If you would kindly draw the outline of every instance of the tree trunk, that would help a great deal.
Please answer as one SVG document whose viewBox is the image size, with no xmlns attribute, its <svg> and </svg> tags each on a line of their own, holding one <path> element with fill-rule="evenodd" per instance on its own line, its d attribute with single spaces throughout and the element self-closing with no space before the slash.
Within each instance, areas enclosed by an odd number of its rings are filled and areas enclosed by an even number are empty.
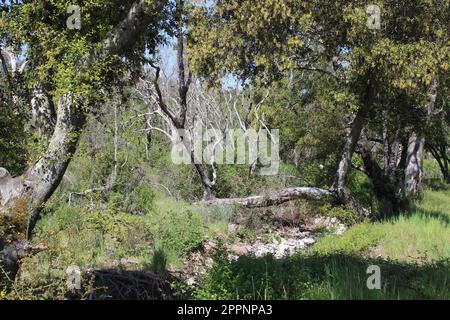
<svg viewBox="0 0 450 320">
<path fill-rule="evenodd" d="M 5 174 L 0 174 L 0 211 L 1 229 L 5 228 L 7 235 L 0 240 L 0 266 L 12 280 L 18 271 L 20 261 L 27 253 L 30 239 L 43 207 L 60 183 L 76 149 L 86 118 L 82 106 L 82 102 L 71 93 L 67 93 L 59 98 L 56 112 L 57 120 L 55 128 L 46 151 L 32 167 L 20 177 L 11 179 L 6 170 L 0 170 Z M 165 1 L 160 0 L 149 3 L 145 0 L 136 0 L 131 6 L 127 16 L 103 41 L 103 51 L 99 56 L 95 52 L 84 61 L 86 69 L 105 53 L 120 55 L 134 45 L 141 37 L 146 28 L 154 19 L 154 13 L 158 14 L 164 7 Z"/>
<path fill-rule="evenodd" d="M 431 153 L 432 155 L 438 163 L 439 166 L 442 174 L 443 179 L 446 183 L 450 183 L 450 177 L 449 166 L 450 160 L 447 153 L 448 151 L 448 147 L 446 141 L 444 140 L 438 145 L 428 145 L 428 149 Z"/>
<path fill-rule="evenodd" d="M 47 150 L 33 166 L 19 178 L 11 179 L 2 182 L 0 189 L 2 200 L 0 211 L 8 221 L 15 221 L 14 233 L 10 235 L 12 242 L 9 246 L 0 247 L 0 263 L 13 279 L 17 270 L 17 263 L 26 252 L 25 248 L 28 244 L 43 207 L 60 183 L 76 149 L 81 131 L 85 122 L 85 118 L 78 101 L 74 101 L 72 95 L 66 94 L 59 99 L 57 111 L 57 123 Z M 4 195 L 9 195 L 5 200 Z"/>
<path fill-rule="evenodd" d="M 373 185 L 375 195 L 379 205 L 380 214 L 384 217 L 392 216 L 399 213 L 401 209 L 400 205 L 401 201 L 398 197 L 397 186 L 395 174 L 395 170 L 392 168 L 384 168 L 384 171 L 378 164 L 372 154 L 368 140 L 363 133 L 358 144 L 361 156 L 364 163 L 365 170 Z M 385 157 L 384 162 L 386 166 L 390 162 L 385 159 L 390 158 L 391 150 L 388 155 L 385 151 Z"/>
<path fill-rule="evenodd" d="M 166 103 L 161 90 L 159 86 L 160 68 L 152 64 L 152 66 L 156 71 L 155 80 L 154 78 L 153 84 L 155 88 L 159 107 L 164 113 L 171 120 L 172 124 L 178 131 L 186 131 L 186 121 L 188 109 L 189 108 L 187 96 L 192 82 L 192 73 L 188 69 L 185 63 L 184 43 L 185 39 L 183 30 L 184 26 L 184 16 L 185 4 L 184 0 L 177 0 L 176 3 L 177 14 L 176 12 L 177 28 L 177 53 L 178 83 L 178 103 L 180 107 L 180 111 L 178 115 L 171 111 Z M 213 191 L 215 183 L 215 176 L 212 181 L 208 176 L 207 170 L 203 164 L 201 164 L 203 159 L 196 159 L 195 151 L 193 147 L 186 137 L 180 135 L 179 137 L 182 141 L 186 150 L 190 153 L 190 157 L 200 178 L 204 191 L 203 200 L 207 201 L 214 199 Z"/>
<path fill-rule="evenodd" d="M 353 120 L 349 134 L 347 136 L 344 148 L 342 153 L 340 162 L 336 173 L 336 177 L 333 186 L 333 190 L 337 193 L 338 197 L 343 203 L 352 205 L 361 217 L 366 217 L 369 213 L 352 195 L 346 184 L 348 172 L 355 149 L 363 128 L 366 121 L 366 110 L 360 109 Z"/>
<path fill-rule="evenodd" d="M 194 147 L 191 143 L 187 137 L 180 136 L 183 142 L 184 147 L 185 147 L 187 152 L 189 152 L 191 160 L 199 176 L 204 190 L 203 199 L 206 201 L 214 199 L 213 190 L 215 183 L 215 178 L 212 182 L 208 175 L 207 170 L 203 164 L 201 163 L 203 159 L 197 159 Z M 184 128 L 179 129 L 184 131 Z"/>
<path fill-rule="evenodd" d="M 297 200 L 326 200 L 335 199 L 335 194 L 330 191 L 318 188 L 310 187 L 300 187 L 298 188 L 288 188 L 278 192 L 266 195 L 261 195 L 244 198 L 218 199 L 200 202 L 200 204 L 209 205 L 216 205 L 220 206 L 231 205 L 240 205 L 249 208 L 265 207 L 279 205 L 286 202 Z"/>
<path fill-rule="evenodd" d="M 51 98 L 48 93 L 48 91 L 41 84 L 37 83 L 34 87 L 32 91 L 32 96 L 30 100 L 30 104 L 32 112 L 32 118 L 30 122 L 31 126 L 37 130 L 39 134 L 48 140 L 50 139 L 54 130 L 56 123 L 57 119 L 55 107 Z"/>
<path fill-rule="evenodd" d="M 421 188 L 422 184 L 422 170 L 423 164 L 425 137 L 419 137 L 415 132 L 411 134 L 408 142 L 406 164 L 405 175 L 404 190 L 405 198 L 409 200 L 413 200 L 419 198 L 422 192 Z"/>
<path fill-rule="evenodd" d="M 441 151 L 441 155 L 440 159 L 439 156 L 435 157 L 437 162 L 438 162 L 443 178 L 443 179 L 446 183 L 450 183 L 449 166 L 449 160 L 447 154 L 447 150 L 446 146 L 442 146 Z"/>
<path fill-rule="evenodd" d="M 214 197 L 213 192 L 214 184 L 209 178 L 204 166 L 201 164 L 195 164 L 195 167 L 200 177 L 202 184 L 204 188 L 204 193 L 203 200 L 207 200 L 205 201 L 212 200 Z M 192 154 L 192 159 L 194 159 L 194 157 Z M 193 150 L 191 153 L 194 154 Z"/>
<path fill-rule="evenodd" d="M 422 196 L 422 178 L 423 162 L 425 143 L 425 138 L 420 134 L 416 132 L 413 132 L 410 137 L 408 143 L 406 162 L 405 170 L 404 191 L 405 199 L 409 202 Z M 438 82 L 437 76 L 435 77 L 429 90 L 428 95 L 428 100 L 424 106 L 424 108 L 427 112 L 427 123 L 433 113 L 437 96 Z"/>
</svg>

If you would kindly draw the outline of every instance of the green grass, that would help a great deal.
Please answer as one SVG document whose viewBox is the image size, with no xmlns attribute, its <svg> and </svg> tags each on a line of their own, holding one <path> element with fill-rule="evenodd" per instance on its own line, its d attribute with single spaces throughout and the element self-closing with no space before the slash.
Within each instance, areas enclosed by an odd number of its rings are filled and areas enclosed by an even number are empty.
<svg viewBox="0 0 450 320">
<path fill-rule="evenodd" d="M 360 223 L 353 226 L 342 236 L 330 235 L 322 237 L 313 247 L 290 258 L 276 259 L 270 256 L 259 258 L 248 256 L 230 262 L 224 249 L 220 250 L 214 258 L 213 266 L 203 280 L 203 286 L 193 293 L 193 298 L 202 299 L 450 299 L 450 190 L 425 191 L 425 200 L 419 203 L 407 214 L 385 221 Z M 150 270 L 164 275 L 167 268 L 179 266 L 183 257 L 191 250 L 197 247 L 205 237 L 227 232 L 227 224 L 233 214 L 233 209 L 201 208 L 157 194 L 153 195 L 141 190 L 138 201 L 133 204 L 141 214 L 124 213 L 113 203 L 103 210 L 97 207 L 91 208 L 85 204 L 55 206 L 40 222 L 35 241 L 44 243 L 48 249 L 24 261 L 21 277 L 25 292 L 12 293 L 17 297 L 65 298 L 65 271 L 68 265 L 76 264 L 83 270 L 93 267 L 98 269 L 127 268 L 121 264 L 122 258 L 133 258 L 138 262 L 129 268 L 136 270 Z M 382 290 L 368 290 L 366 283 L 368 276 L 365 271 L 371 265 L 377 265 L 381 268 Z M 0 298 L 6 293 L 0 290 Z"/>
<path fill-rule="evenodd" d="M 411 212 L 392 219 L 388 221 L 371 223 L 367 222 L 353 226 L 342 236 L 331 236 L 323 238 L 314 248 L 315 253 L 326 254 L 338 252 L 348 254 L 365 254 L 374 257 L 380 257 L 393 259 L 405 262 L 430 262 L 445 259 L 450 259 L 450 231 L 449 227 L 450 211 L 450 191 L 425 191 L 425 200 L 414 207 Z"/>
<path fill-rule="evenodd" d="M 61 279 L 65 279 L 65 270 L 70 265 L 77 265 L 83 270 L 90 268 L 106 269 L 111 268 L 126 268 L 155 271 L 162 274 L 163 268 L 180 265 L 182 257 L 188 252 L 198 246 L 206 236 L 206 229 L 203 223 L 203 218 L 196 208 L 181 201 L 176 201 L 157 194 L 155 198 L 149 197 L 153 203 L 148 205 L 152 209 L 140 215 L 111 210 L 88 209 L 84 206 L 75 206 L 62 205 L 57 207 L 55 211 L 45 216 L 40 223 L 36 236 L 35 241 L 45 245 L 48 249 L 25 260 L 22 269 L 22 278 L 33 281 L 40 278 L 39 284 L 48 283 Z M 122 261 L 132 261 L 132 265 L 124 265 Z"/>
<path fill-rule="evenodd" d="M 204 280 L 204 286 L 196 292 L 196 297 L 202 299 L 375 299 L 450 299 L 450 229 L 448 224 L 450 213 L 450 191 L 426 191 L 424 201 L 419 204 L 409 213 L 388 221 L 376 222 L 367 222 L 353 226 L 343 236 L 326 236 L 308 251 L 298 254 L 293 257 L 277 260 L 270 256 L 262 258 L 242 257 L 237 261 L 228 261 L 223 253 L 216 256 L 214 265 Z M 382 290 L 368 290 L 366 283 L 368 276 L 365 271 L 371 265 L 377 265 L 381 268 Z"/>
</svg>

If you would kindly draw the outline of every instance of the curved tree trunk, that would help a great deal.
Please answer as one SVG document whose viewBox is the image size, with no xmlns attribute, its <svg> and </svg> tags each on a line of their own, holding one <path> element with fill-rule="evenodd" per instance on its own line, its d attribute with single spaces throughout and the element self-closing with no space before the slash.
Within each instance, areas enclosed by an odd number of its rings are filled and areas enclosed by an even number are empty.
<svg viewBox="0 0 450 320">
<path fill-rule="evenodd" d="M 154 65 L 152 65 L 156 72 L 155 78 L 153 82 L 157 95 L 158 104 L 163 113 L 169 118 L 175 128 L 183 132 L 187 131 L 186 126 L 187 114 L 189 109 L 188 100 L 188 93 L 192 84 L 193 76 L 186 63 L 185 48 L 185 40 L 184 29 L 185 25 L 184 18 L 186 5 L 184 0 L 176 0 L 176 16 L 177 30 L 176 34 L 177 44 L 177 63 L 178 79 L 178 94 L 177 98 L 180 109 L 178 116 L 173 112 L 166 103 L 161 90 L 159 86 L 160 68 Z M 214 199 L 214 188 L 216 180 L 215 171 L 211 180 L 206 166 L 202 164 L 202 159 L 197 159 L 194 148 L 189 140 L 186 136 L 179 135 L 187 152 L 189 152 L 191 160 L 198 174 L 204 190 L 203 199 L 206 201 Z"/>
<path fill-rule="evenodd" d="M 61 96 L 58 102 L 56 113 L 57 119 L 55 128 L 47 149 L 33 166 L 18 178 L 11 178 L 5 169 L 0 168 L 0 228 L 8 230 L 6 238 L 0 239 L 0 267 L 13 280 L 19 268 L 19 262 L 22 258 L 33 250 L 29 243 L 35 226 L 40 216 L 40 212 L 61 181 L 76 149 L 86 118 L 85 112 L 82 108 L 82 100 L 69 92 Z M 103 41 L 104 54 L 120 55 L 134 45 L 141 37 L 146 28 L 165 5 L 166 1 L 160 0 L 149 3 L 145 0 L 136 0 L 131 6 L 126 17 Z M 87 67 L 100 58 L 97 53 L 93 53 L 85 61 Z"/>
<path fill-rule="evenodd" d="M 395 168 L 390 168 L 389 161 L 391 152 L 385 155 L 385 166 L 384 170 L 380 167 L 373 155 L 369 145 L 369 141 L 363 133 L 359 142 L 358 143 L 361 157 L 363 161 L 366 173 L 372 183 L 375 196 L 378 202 L 381 216 L 388 217 L 399 213 L 401 209 L 401 201 L 398 197 L 398 191 L 395 170 Z"/>
<path fill-rule="evenodd" d="M 29 239 L 38 219 L 41 205 L 47 201 L 59 185 L 72 158 L 75 151 L 80 137 L 81 131 L 85 123 L 85 116 L 81 109 L 81 105 L 80 101 L 75 101 L 71 94 L 66 94 L 59 99 L 57 113 L 57 122 L 54 132 L 47 150 L 34 166 L 27 172 L 25 179 L 31 182 L 27 187 L 31 189 L 33 207 L 29 214 L 29 220 L 27 234 Z"/>
<path fill-rule="evenodd" d="M 437 161 L 441 171 L 443 179 L 446 183 L 450 183 L 450 172 L 449 168 L 450 160 L 448 153 L 448 147 L 446 141 L 443 141 L 442 143 L 435 145 L 428 145 L 427 149 L 429 150 L 435 159 Z"/>
<path fill-rule="evenodd" d="M 213 190 L 214 186 L 214 182 L 209 178 L 205 168 L 202 164 L 195 164 L 195 167 L 200 178 L 203 186 L 204 190 L 203 200 L 210 200 L 214 199 Z M 194 162 L 195 158 L 193 150 L 191 153 L 191 157 Z"/>
<path fill-rule="evenodd" d="M 413 132 L 410 137 L 408 143 L 405 171 L 404 190 L 405 200 L 410 201 L 421 197 L 422 193 L 422 181 L 423 161 L 425 145 L 425 137 L 415 132 Z M 429 89 L 428 96 L 428 100 L 423 107 L 427 112 L 427 123 L 434 111 L 438 87 L 438 78 L 435 77 Z"/>
<path fill-rule="evenodd" d="M 336 177 L 333 185 L 333 189 L 337 194 L 342 203 L 349 204 L 355 208 L 361 217 L 366 217 L 369 213 L 352 195 L 346 184 L 348 172 L 351 165 L 351 161 L 358 141 L 366 121 L 365 117 L 366 113 L 364 109 L 360 109 L 357 113 L 352 123 L 350 131 L 347 136 L 344 148 L 342 153 L 340 162 L 336 173 Z"/>
<path fill-rule="evenodd" d="M 32 117 L 30 123 L 31 127 L 38 131 L 39 134 L 49 140 L 54 130 L 56 124 L 57 118 L 55 107 L 47 89 L 42 86 L 41 84 L 37 83 L 32 90 L 30 102 L 31 110 Z"/>
<path fill-rule="evenodd" d="M 317 200 L 328 199 L 332 200 L 335 199 L 335 194 L 330 191 L 318 188 L 310 187 L 300 187 L 296 188 L 289 188 L 285 189 L 280 192 L 276 192 L 265 195 L 261 195 L 244 198 L 216 199 L 208 201 L 199 202 L 205 205 L 218 205 L 222 206 L 227 205 L 240 205 L 249 208 L 265 207 L 279 205 L 286 202 L 297 200 Z"/>
<path fill-rule="evenodd" d="M 26 242 L 31 239 L 33 230 L 40 216 L 41 211 L 46 202 L 51 196 L 60 183 L 76 149 L 80 134 L 85 122 L 85 116 L 81 109 L 79 102 L 74 100 L 69 93 L 60 98 L 57 109 L 57 122 L 47 150 L 33 166 L 25 173 L 21 177 L 4 180 L 0 185 L 0 191 L 2 198 L 0 212 L 10 221 L 20 222 L 15 224 L 14 233 L 10 235 L 12 244 L 0 249 L 0 261 L 13 279 L 17 269 L 17 263 L 27 252 L 26 248 L 30 245 Z M 7 198 L 2 196 L 6 194 Z"/>
<path fill-rule="evenodd" d="M 303 199 L 304 200 L 338 200 L 343 203 L 348 204 L 354 207 L 362 218 L 368 216 L 369 211 L 362 206 L 352 195 L 346 184 L 348 172 L 351 165 L 351 161 L 366 120 L 366 112 L 362 108 L 356 115 L 351 125 L 351 129 L 347 136 L 346 143 L 343 150 L 332 191 L 322 189 L 313 187 L 309 187 L 289 188 L 282 191 L 266 195 L 261 195 L 244 198 L 220 199 L 216 199 L 201 202 L 201 204 L 210 205 L 234 205 L 236 204 L 251 208 L 254 207 L 264 207 L 278 205 L 290 201 Z"/>
<path fill-rule="evenodd" d="M 406 164 L 405 174 L 404 189 L 405 198 L 409 200 L 413 200 L 420 197 L 422 190 L 422 173 L 424 152 L 425 138 L 423 137 L 419 137 L 415 132 L 411 134 L 408 142 Z"/>
</svg>

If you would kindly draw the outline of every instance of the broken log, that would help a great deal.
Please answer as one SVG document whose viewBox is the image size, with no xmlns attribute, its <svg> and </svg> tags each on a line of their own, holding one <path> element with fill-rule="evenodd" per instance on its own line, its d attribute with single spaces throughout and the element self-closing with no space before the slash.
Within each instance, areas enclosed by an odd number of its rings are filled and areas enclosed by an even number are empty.
<svg viewBox="0 0 450 320">
<path fill-rule="evenodd" d="M 222 206 L 235 205 L 240 205 L 249 208 L 268 207 L 282 204 L 286 202 L 297 200 L 332 200 L 336 198 L 335 193 L 324 189 L 313 187 L 296 187 L 294 188 L 288 188 L 281 191 L 263 195 L 254 196 L 243 198 L 215 199 L 207 201 L 202 201 L 197 204 L 206 205 L 218 205 Z"/>
</svg>

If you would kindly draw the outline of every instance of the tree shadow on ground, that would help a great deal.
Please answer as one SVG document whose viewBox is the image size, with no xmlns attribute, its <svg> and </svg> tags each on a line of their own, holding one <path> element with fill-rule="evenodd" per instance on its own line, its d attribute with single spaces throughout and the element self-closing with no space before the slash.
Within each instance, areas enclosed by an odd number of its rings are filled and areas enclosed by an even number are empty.
<svg viewBox="0 0 450 320">
<path fill-rule="evenodd" d="M 134 270 L 110 269 L 95 269 L 90 272 L 92 282 L 90 291 L 87 295 L 87 299 L 94 300 L 170 300 L 183 298 L 174 288 L 173 284 L 179 282 L 178 279 L 167 274 L 159 275 L 148 271 Z"/>
<path fill-rule="evenodd" d="M 445 223 L 446 226 L 450 224 L 450 214 L 446 214 L 441 211 L 432 210 L 428 210 L 423 208 L 417 207 L 415 207 L 414 210 L 411 210 L 411 213 L 407 213 L 407 216 L 417 215 L 417 214 L 424 217 L 436 219 L 441 221 Z"/>
<path fill-rule="evenodd" d="M 203 287 L 197 293 L 197 298 L 234 299 L 365 299 L 450 299 L 450 261 L 443 261 L 430 264 L 410 264 L 386 260 L 381 258 L 372 259 L 354 255 L 338 254 L 324 255 L 298 254 L 292 257 L 279 259 L 269 256 L 259 258 L 251 256 L 243 256 L 235 261 L 231 261 L 227 258 L 225 253 L 220 253 L 215 257 L 213 266 L 204 280 Z M 369 290 L 367 283 L 368 279 L 371 274 L 367 274 L 368 267 L 373 265 L 379 266 L 381 273 L 381 290 Z"/>
</svg>

